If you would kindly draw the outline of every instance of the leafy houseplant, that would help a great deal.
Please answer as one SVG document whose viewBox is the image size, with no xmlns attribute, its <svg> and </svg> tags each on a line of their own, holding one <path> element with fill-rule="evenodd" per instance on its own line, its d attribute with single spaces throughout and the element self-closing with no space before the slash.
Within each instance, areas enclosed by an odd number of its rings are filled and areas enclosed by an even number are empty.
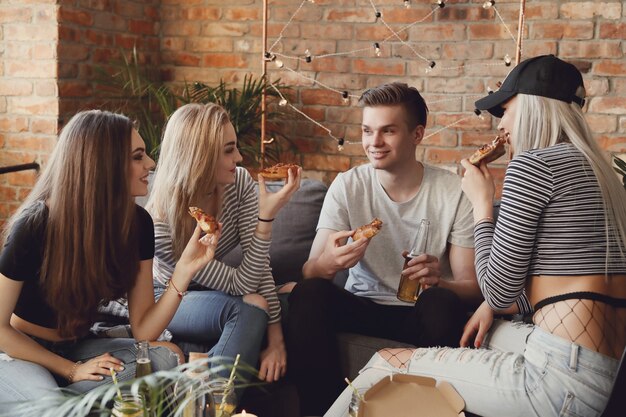
<svg viewBox="0 0 626 417">
<path fill-rule="evenodd" d="M 185 83 L 180 95 L 170 86 L 162 82 L 157 69 L 141 64 L 135 48 L 129 58 L 122 54 L 124 60 L 114 65 L 115 70 L 110 74 L 100 68 L 99 83 L 108 95 L 110 107 L 126 114 L 137 121 L 139 132 L 145 141 L 149 152 L 154 159 L 158 159 L 159 151 L 163 128 L 167 119 L 178 107 L 191 102 L 203 103 L 214 102 L 224 107 L 228 113 L 237 135 L 240 151 L 244 159 L 244 165 L 258 166 L 261 161 L 260 136 L 262 114 L 261 109 L 262 92 L 266 91 L 268 107 L 276 110 L 266 112 L 266 117 L 268 129 L 267 136 L 276 138 L 271 146 L 266 147 L 265 162 L 277 162 L 285 147 L 294 152 L 295 148 L 287 138 L 271 128 L 284 117 L 285 113 L 276 105 L 279 95 L 277 91 L 270 87 L 270 82 L 263 77 L 256 78 L 249 74 L 245 76 L 241 87 L 229 87 L 223 80 L 216 86 L 210 86 L 201 82 Z M 286 91 L 290 88 L 279 81 L 272 83 L 279 91 Z"/>
<path fill-rule="evenodd" d="M 20 402 L 17 409 L 11 410 L 21 415 L 45 417 L 77 417 L 94 416 L 107 417 L 111 416 L 111 409 L 116 398 L 122 397 L 123 393 L 137 398 L 142 390 L 147 389 L 148 403 L 142 405 L 141 417 L 184 417 L 187 404 L 213 391 L 212 387 L 204 383 L 205 379 L 190 376 L 190 371 L 212 378 L 219 372 L 228 370 L 237 375 L 235 387 L 257 385 L 244 382 L 257 373 L 255 369 L 244 364 L 230 364 L 223 358 L 214 357 L 182 365 L 170 370 L 156 372 L 143 377 L 118 383 L 101 385 L 88 392 L 80 394 L 67 390 L 60 391 L 62 395 L 44 396 L 36 401 Z M 210 372 L 206 365 L 211 365 Z"/>
</svg>

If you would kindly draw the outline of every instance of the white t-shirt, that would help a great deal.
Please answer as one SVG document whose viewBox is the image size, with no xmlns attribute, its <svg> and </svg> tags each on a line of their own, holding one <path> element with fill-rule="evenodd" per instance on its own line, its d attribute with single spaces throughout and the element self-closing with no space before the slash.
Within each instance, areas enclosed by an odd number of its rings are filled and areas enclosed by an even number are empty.
<svg viewBox="0 0 626 417">
<path fill-rule="evenodd" d="M 378 180 L 375 169 L 368 163 L 338 175 L 329 188 L 321 211 L 317 229 L 351 230 L 370 222 L 376 217 L 383 221 L 383 228 L 371 241 L 362 259 L 350 269 L 345 288 L 356 295 L 369 298 L 378 303 L 390 305 L 408 305 L 395 297 L 404 261 L 401 255 L 403 250 L 410 250 L 421 219 L 430 219 L 430 231 L 427 252 L 439 258 L 443 279 L 452 279 L 447 249 L 448 243 L 467 248 L 473 248 L 473 222 L 471 205 L 462 192 L 458 176 L 446 170 L 426 165 L 420 189 L 410 200 L 400 203 L 391 200 Z"/>
</svg>

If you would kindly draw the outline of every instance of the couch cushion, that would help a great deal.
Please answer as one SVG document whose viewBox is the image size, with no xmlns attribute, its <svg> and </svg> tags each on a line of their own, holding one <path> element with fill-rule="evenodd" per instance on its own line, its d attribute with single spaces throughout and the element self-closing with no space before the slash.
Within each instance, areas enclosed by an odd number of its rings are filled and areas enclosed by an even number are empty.
<svg viewBox="0 0 626 417">
<path fill-rule="evenodd" d="M 302 267 L 308 257 L 313 240 L 315 236 L 317 223 L 326 192 L 328 187 L 318 180 L 303 179 L 299 190 L 294 194 L 288 204 L 281 209 L 273 223 L 272 240 L 270 248 L 270 264 L 276 284 L 280 285 L 290 281 L 299 281 L 302 277 Z M 238 266 L 241 261 L 241 247 L 236 247 L 221 260 L 230 266 Z M 283 182 L 268 182 L 267 186 L 270 192 L 276 192 L 283 186 Z"/>
</svg>

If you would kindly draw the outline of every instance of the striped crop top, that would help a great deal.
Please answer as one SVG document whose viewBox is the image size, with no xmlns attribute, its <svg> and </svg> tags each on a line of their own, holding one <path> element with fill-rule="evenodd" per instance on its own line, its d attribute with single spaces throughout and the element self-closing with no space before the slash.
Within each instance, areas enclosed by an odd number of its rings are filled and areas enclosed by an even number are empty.
<svg viewBox="0 0 626 417">
<path fill-rule="evenodd" d="M 507 168 L 497 226 L 490 222 L 479 223 L 475 228 L 476 268 L 479 284 L 486 300 L 493 309 L 504 309 L 516 301 L 521 313 L 529 313 L 533 310 L 524 293 L 526 278 L 535 275 L 573 275 L 626 274 L 626 259 L 620 250 L 618 235 L 614 227 L 610 226 L 607 232 L 602 194 L 592 169 L 583 155 L 570 143 L 562 143 L 551 147 L 524 152 L 513 159 Z"/>
</svg>

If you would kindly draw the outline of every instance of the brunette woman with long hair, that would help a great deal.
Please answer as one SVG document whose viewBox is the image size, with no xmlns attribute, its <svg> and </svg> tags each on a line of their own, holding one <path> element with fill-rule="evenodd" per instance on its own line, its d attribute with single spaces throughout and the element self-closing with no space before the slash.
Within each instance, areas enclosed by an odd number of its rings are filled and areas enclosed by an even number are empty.
<svg viewBox="0 0 626 417">
<path fill-rule="evenodd" d="M 242 159 L 237 146 L 237 139 L 234 128 L 225 110 L 217 104 L 188 104 L 179 108 L 170 116 L 164 132 L 160 156 L 149 201 L 146 207 L 154 219 L 156 245 L 154 271 L 156 294 L 161 294 L 168 283 L 171 269 L 179 261 L 185 242 L 193 232 L 194 220 L 187 214 L 189 206 L 196 206 L 216 217 L 221 224 L 221 236 L 215 259 L 196 273 L 190 285 L 176 285 L 182 291 L 189 290 L 168 328 L 177 340 L 191 341 L 211 346 L 210 355 L 234 358 L 241 353 L 241 361 L 255 367 L 260 356 L 260 378 L 272 383 L 284 375 L 286 368 L 286 357 L 280 320 L 280 307 L 276 288 L 269 264 L 269 250 L 273 219 L 300 186 L 300 172 L 290 172 L 284 187 L 276 193 L 268 192 L 260 176 L 258 197 L 254 181 L 246 169 L 236 166 Z M 240 243 L 242 250 L 241 266 L 231 267 L 222 262 L 222 258 Z M 262 342 L 267 333 L 267 347 L 262 350 Z"/>
<path fill-rule="evenodd" d="M 27 199 L 7 223 L 4 236 L 5 244 L 0 257 L 0 349 L 3 353 L 0 362 L 0 411 L 8 411 L 14 404 L 52 394 L 58 385 L 81 393 L 111 380 L 109 368 L 117 369 L 122 380 L 134 375 L 135 339 L 95 339 L 88 332 L 100 304 L 128 294 L 132 329 L 136 340 L 156 340 L 177 309 L 181 298 L 171 290 L 155 304 L 152 285 L 152 259 L 154 252 L 154 233 L 152 220 L 146 211 L 135 204 L 133 197 L 147 194 L 147 176 L 154 163 L 146 153 L 144 142 L 127 116 L 94 110 L 78 113 L 66 125 L 44 170 Z M 200 239 L 200 229 L 196 227 L 171 277 L 182 286 L 212 258 L 217 239 Z M 164 347 L 150 348 L 154 368 L 163 369 L 177 366 L 176 353 Z"/>
</svg>

